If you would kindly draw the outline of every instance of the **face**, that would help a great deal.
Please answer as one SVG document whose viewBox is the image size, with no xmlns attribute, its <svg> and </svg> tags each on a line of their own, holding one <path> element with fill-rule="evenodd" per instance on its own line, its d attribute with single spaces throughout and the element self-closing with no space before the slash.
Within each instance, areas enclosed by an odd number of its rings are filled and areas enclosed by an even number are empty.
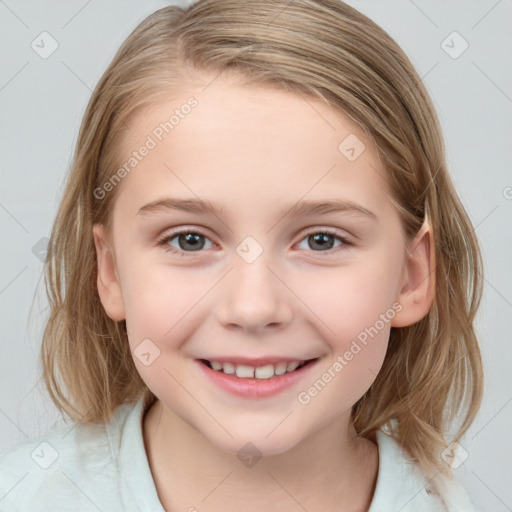
<svg viewBox="0 0 512 512">
<path fill-rule="evenodd" d="M 100 226 L 94 227 L 100 270 L 98 285 L 105 311 L 115 320 L 126 320 L 132 354 L 141 377 L 166 408 L 220 448 L 234 453 L 249 440 L 264 454 L 282 453 L 318 431 L 348 423 L 351 407 L 373 383 L 384 361 L 391 326 L 398 325 L 407 308 L 401 301 L 408 289 L 407 254 L 398 213 L 390 200 L 382 168 L 373 145 L 349 118 L 317 100 L 262 86 L 250 86 L 218 79 L 207 86 L 183 89 L 134 117 L 120 151 L 124 163 L 137 151 L 136 162 L 117 185 L 110 240 Z M 174 110 L 179 109 L 171 129 L 165 124 Z M 193 108 L 183 107 L 192 95 L 196 99 Z M 293 372 L 294 362 L 307 362 Z"/>
</svg>

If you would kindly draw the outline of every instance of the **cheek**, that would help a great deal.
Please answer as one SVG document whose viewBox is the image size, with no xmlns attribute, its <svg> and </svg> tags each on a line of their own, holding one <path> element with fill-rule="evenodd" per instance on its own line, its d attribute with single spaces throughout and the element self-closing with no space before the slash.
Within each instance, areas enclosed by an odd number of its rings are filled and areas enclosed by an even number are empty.
<svg viewBox="0 0 512 512">
<path fill-rule="evenodd" d="M 133 259 L 123 281 L 123 298 L 125 306 L 127 327 L 132 347 L 145 338 L 151 339 L 163 349 L 169 348 L 173 343 L 179 344 L 180 340 L 185 339 L 192 325 L 198 325 L 194 320 L 201 311 L 202 300 L 208 292 L 215 280 L 199 279 L 197 270 L 173 267 L 155 264 L 133 264 Z M 165 340 L 166 347 L 162 346 Z"/>
<path fill-rule="evenodd" d="M 324 363 L 315 373 L 297 398 L 301 405 L 314 404 L 315 410 L 329 410 L 325 420 L 333 419 L 340 413 L 349 409 L 360 399 L 373 383 L 382 367 L 387 350 L 392 321 L 397 311 L 397 303 L 393 302 L 385 283 L 376 284 L 367 278 L 361 279 L 353 278 L 354 291 L 347 287 L 351 293 L 333 295 L 333 300 L 326 302 L 322 318 L 329 328 L 325 328 L 324 340 L 329 344 L 330 352 Z"/>
<path fill-rule="evenodd" d="M 392 321 L 401 306 L 396 300 L 396 291 L 401 268 L 400 263 L 395 254 L 380 253 L 375 259 L 375 263 L 365 260 L 358 264 L 332 270 L 328 278 L 317 281 L 302 280 L 304 301 L 320 320 L 316 325 L 321 325 L 324 338 L 330 347 L 330 356 L 323 366 L 319 368 L 311 382 L 312 388 L 304 390 L 302 405 L 314 400 L 318 405 L 338 404 L 334 409 L 343 410 L 352 406 L 366 391 L 372 384 L 380 370 L 386 354 Z"/>
<path fill-rule="evenodd" d="M 318 324 L 322 324 L 326 339 L 330 339 L 333 347 L 342 350 L 351 339 L 364 338 L 364 333 L 375 327 L 380 331 L 390 329 L 389 320 L 394 317 L 398 305 L 396 301 L 399 277 L 401 268 L 400 263 L 394 255 L 382 251 L 371 258 L 365 258 L 353 264 L 325 270 L 323 275 L 317 275 L 310 278 L 301 276 L 300 282 L 301 298 L 319 320 Z M 383 317 L 385 326 L 382 322 Z"/>
<path fill-rule="evenodd" d="M 181 269 L 167 267 L 160 265 L 136 265 L 131 260 L 130 269 L 123 282 L 123 297 L 125 306 L 128 337 L 133 359 L 139 374 L 149 388 L 160 397 L 164 396 L 175 397 L 171 400 L 177 408 L 181 399 L 184 408 L 187 401 L 175 379 L 180 383 L 191 369 L 181 363 L 185 362 L 175 357 L 181 346 L 190 336 L 192 332 L 199 324 L 197 317 L 201 304 L 200 299 L 208 291 L 208 286 L 193 282 L 194 278 Z"/>
</svg>

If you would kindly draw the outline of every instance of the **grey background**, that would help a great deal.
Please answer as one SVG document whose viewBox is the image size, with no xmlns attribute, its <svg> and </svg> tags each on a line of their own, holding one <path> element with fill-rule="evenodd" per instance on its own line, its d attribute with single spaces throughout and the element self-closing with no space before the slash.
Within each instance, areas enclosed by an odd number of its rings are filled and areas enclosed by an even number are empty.
<svg viewBox="0 0 512 512">
<path fill-rule="evenodd" d="M 50 231 L 85 107 L 93 88 L 123 40 L 146 15 L 170 3 L 161 1 L 0 0 L 0 103 L 1 107 L 0 130 L 0 219 L 2 243 L 0 254 L 0 392 L 0 450 L 64 424 L 44 391 L 39 376 L 37 359 L 47 306 L 42 287 L 40 251 Z M 484 297 L 477 321 L 486 372 L 485 397 L 479 416 L 461 443 L 469 457 L 455 472 L 480 510 L 512 511 L 512 443 L 509 436 L 512 424 L 512 389 L 510 376 L 512 359 L 512 273 L 509 267 L 512 253 L 512 147 L 512 0 L 400 1 L 350 0 L 350 4 L 362 11 L 388 31 L 404 49 L 421 75 L 431 95 L 443 125 L 451 172 L 458 191 L 471 217 L 483 249 L 486 268 Z M 43 30 L 58 42 L 57 50 L 44 60 L 30 46 Z M 456 59 L 442 48 L 450 44 L 452 54 L 463 47 L 453 32 L 457 31 L 470 46 Z"/>
</svg>

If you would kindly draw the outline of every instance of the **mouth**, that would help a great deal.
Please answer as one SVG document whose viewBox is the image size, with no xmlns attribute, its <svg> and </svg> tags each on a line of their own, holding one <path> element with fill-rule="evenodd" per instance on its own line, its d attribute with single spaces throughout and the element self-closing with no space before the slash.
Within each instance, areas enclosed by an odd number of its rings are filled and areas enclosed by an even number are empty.
<svg viewBox="0 0 512 512">
<path fill-rule="evenodd" d="M 268 399 L 279 396 L 286 391 L 298 391 L 298 386 L 304 387 L 323 357 L 318 357 L 310 359 L 302 359 L 290 357 L 269 357 L 257 358 L 212 356 L 212 359 L 195 359 L 196 363 L 200 372 L 214 388 L 230 395 L 252 400 Z"/>
<path fill-rule="evenodd" d="M 204 365 L 216 372 L 241 379 L 264 380 L 272 379 L 294 373 L 311 364 L 320 358 L 314 358 L 312 359 L 269 362 L 262 364 L 252 364 L 239 363 L 231 361 L 219 361 L 202 359 L 198 360 Z"/>
<path fill-rule="evenodd" d="M 237 358 L 237 361 L 197 359 L 196 362 L 201 372 L 215 388 L 221 390 L 229 395 L 241 397 L 245 399 L 265 399 L 281 395 L 286 390 L 291 391 L 307 378 L 316 366 L 321 357 L 312 359 L 300 360 L 284 359 L 272 361 L 268 359 L 252 360 Z"/>
</svg>

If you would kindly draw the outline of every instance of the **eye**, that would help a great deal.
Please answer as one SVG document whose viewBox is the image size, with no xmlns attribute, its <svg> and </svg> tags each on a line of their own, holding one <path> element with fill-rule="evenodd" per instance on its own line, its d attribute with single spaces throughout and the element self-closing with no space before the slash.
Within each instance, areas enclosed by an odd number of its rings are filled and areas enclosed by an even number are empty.
<svg viewBox="0 0 512 512">
<path fill-rule="evenodd" d="M 334 231 L 323 229 L 325 230 L 313 231 L 307 233 L 305 238 L 303 238 L 301 242 L 306 241 L 306 243 L 311 249 L 320 249 L 312 252 L 336 252 L 344 246 L 349 246 L 353 244 L 345 238 L 341 236 Z M 333 245 L 336 239 L 341 242 L 333 251 Z"/>
<path fill-rule="evenodd" d="M 162 246 L 167 251 L 183 255 L 186 253 L 199 252 L 203 249 L 212 248 L 214 245 L 207 236 L 198 231 L 192 230 L 184 230 L 166 235 L 157 242 L 158 246 Z M 312 252 L 327 252 L 331 253 L 339 251 L 345 246 L 350 246 L 353 244 L 346 238 L 341 236 L 335 231 L 326 229 L 308 232 L 301 242 L 302 244 L 305 240 Z M 333 249 L 333 246 L 336 240 L 340 242 L 338 246 Z M 208 241 L 211 245 L 207 247 L 205 241 Z"/>
<path fill-rule="evenodd" d="M 209 240 L 206 236 L 199 232 L 188 230 L 185 230 L 167 235 L 158 241 L 158 245 L 163 247 L 167 250 L 176 253 L 197 252 L 205 248 L 205 240 Z M 175 240 L 176 240 L 177 247 L 170 244 Z"/>
</svg>

